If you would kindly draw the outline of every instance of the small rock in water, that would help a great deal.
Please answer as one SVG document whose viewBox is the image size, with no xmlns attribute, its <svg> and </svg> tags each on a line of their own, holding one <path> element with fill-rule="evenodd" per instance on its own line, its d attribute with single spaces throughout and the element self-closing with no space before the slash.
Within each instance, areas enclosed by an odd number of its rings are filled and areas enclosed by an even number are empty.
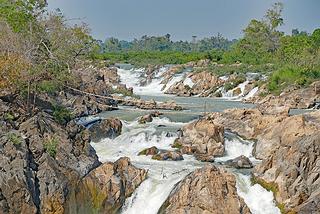
<svg viewBox="0 0 320 214">
<path fill-rule="evenodd" d="M 231 167 L 238 168 L 236 169 L 245 168 L 252 168 L 253 166 L 252 162 L 249 159 L 249 158 L 243 155 L 240 156 L 234 159 L 226 161 L 225 164 Z"/>
<path fill-rule="evenodd" d="M 138 154 L 139 156 L 144 155 L 148 156 L 149 155 L 156 155 L 159 151 L 160 150 L 156 147 L 154 146 L 143 150 Z"/>
</svg>

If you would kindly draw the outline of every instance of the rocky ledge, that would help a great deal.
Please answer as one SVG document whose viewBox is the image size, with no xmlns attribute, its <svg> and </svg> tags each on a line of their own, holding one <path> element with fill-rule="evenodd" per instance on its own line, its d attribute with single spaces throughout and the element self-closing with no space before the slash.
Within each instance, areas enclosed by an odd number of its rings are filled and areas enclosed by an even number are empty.
<svg viewBox="0 0 320 214">
<path fill-rule="evenodd" d="M 203 168 L 196 170 L 185 178 L 174 187 L 169 196 L 158 211 L 159 214 L 169 214 L 174 213 L 178 214 L 191 213 L 205 213 L 218 214 L 222 213 L 245 214 L 249 214 L 251 213 L 249 209 L 242 199 L 237 194 L 235 177 L 231 174 L 223 170 L 212 165 L 208 165 Z"/>
</svg>

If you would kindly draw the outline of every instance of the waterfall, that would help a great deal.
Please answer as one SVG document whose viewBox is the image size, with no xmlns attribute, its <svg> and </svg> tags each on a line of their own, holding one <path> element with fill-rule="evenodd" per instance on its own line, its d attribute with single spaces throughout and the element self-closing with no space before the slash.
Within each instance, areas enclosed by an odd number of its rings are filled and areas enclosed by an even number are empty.
<svg viewBox="0 0 320 214">
<path fill-rule="evenodd" d="M 175 184 L 183 179 L 189 173 L 200 167 L 204 166 L 204 163 L 197 161 L 192 155 L 184 155 L 184 161 L 160 161 L 152 160 L 150 156 L 138 156 L 137 154 L 144 149 L 154 146 L 160 149 L 173 150 L 171 147 L 177 136 L 176 130 L 182 127 L 186 123 L 177 122 L 173 122 L 165 118 L 155 118 L 151 123 L 143 124 L 139 124 L 137 120 L 129 122 L 123 121 L 123 134 L 114 139 L 105 139 L 97 143 L 92 143 L 101 162 L 110 161 L 114 161 L 121 157 L 125 156 L 129 157 L 135 166 L 148 170 L 148 177 L 126 201 L 122 209 L 121 213 L 130 214 L 155 214 L 169 195 Z M 279 210 L 275 205 L 273 198 L 273 194 L 264 189 L 259 184 L 251 185 L 250 176 L 236 170 L 234 172 L 237 182 L 237 189 L 239 196 L 243 198 L 253 214 L 278 214 Z M 226 133 L 225 142 L 225 146 L 226 152 L 224 156 L 216 159 L 216 163 L 232 159 L 242 155 L 249 157 L 252 162 L 259 162 L 252 156 L 253 142 L 245 140 L 232 133 Z"/>
</svg>

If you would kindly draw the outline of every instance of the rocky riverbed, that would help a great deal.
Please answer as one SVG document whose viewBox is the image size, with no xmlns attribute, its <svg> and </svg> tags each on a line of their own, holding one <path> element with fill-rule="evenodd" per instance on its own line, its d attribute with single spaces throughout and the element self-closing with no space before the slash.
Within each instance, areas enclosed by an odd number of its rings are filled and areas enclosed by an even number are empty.
<svg viewBox="0 0 320 214">
<path fill-rule="evenodd" d="M 221 87 L 237 77 L 220 78 L 206 72 L 190 73 L 190 67 L 202 66 L 207 62 L 153 69 L 141 70 L 139 74 L 129 70 L 80 65 L 74 72 L 78 72 L 78 88 L 66 88 L 58 94 L 34 95 L 31 111 L 23 97 L 15 95 L 0 96 L 0 213 L 149 213 L 251 213 L 255 214 L 302 213 L 316 213 L 320 210 L 319 179 L 320 113 L 316 111 L 297 115 L 290 115 L 290 108 L 295 107 L 300 108 L 311 107 L 318 98 L 316 83 L 308 89 L 298 89 L 293 91 L 294 98 L 288 98 L 290 93 L 286 92 L 278 97 L 267 97 L 263 100 L 256 99 L 257 106 L 250 105 L 225 99 L 204 98 L 218 92 L 225 95 L 231 92 L 223 91 Z M 232 98 L 244 98 L 254 90 L 252 79 L 232 88 Z M 71 111 L 74 118 L 57 117 L 57 104 Z M 139 94 L 140 98 L 135 97 L 134 93 Z M 195 95 L 200 97 L 187 97 Z"/>
</svg>

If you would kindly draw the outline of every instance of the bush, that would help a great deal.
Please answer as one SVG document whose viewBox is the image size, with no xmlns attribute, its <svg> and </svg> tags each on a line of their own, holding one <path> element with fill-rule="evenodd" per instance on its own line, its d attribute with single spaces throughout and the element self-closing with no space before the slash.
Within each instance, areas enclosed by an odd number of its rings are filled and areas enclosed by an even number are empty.
<svg viewBox="0 0 320 214">
<path fill-rule="evenodd" d="M 16 144 L 16 146 L 21 145 L 21 144 L 23 140 L 21 137 L 22 136 L 20 136 L 15 133 L 10 132 L 10 133 L 7 134 L 7 137 L 11 143 L 12 142 L 15 146 Z"/>
<path fill-rule="evenodd" d="M 298 86 L 300 87 L 309 85 L 312 82 L 317 79 L 320 75 L 320 71 L 312 71 L 308 70 L 295 66 L 284 66 L 273 73 L 269 80 L 268 87 L 269 91 L 273 93 L 278 94 L 282 91 L 281 90 L 289 86 L 293 85 Z"/>
<path fill-rule="evenodd" d="M 59 143 L 57 139 L 53 137 L 53 138 L 47 140 L 44 144 L 45 151 L 52 157 L 55 158 L 57 151 L 57 147 L 58 143 Z"/>
<path fill-rule="evenodd" d="M 53 94 L 54 92 L 58 91 L 59 87 L 59 85 L 54 81 L 49 81 L 45 80 L 45 81 L 40 82 L 38 86 L 39 91 L 42 92 Z"/>
<path fill-rule="evenodd" d="M 55 105 L 53 107 L 53 116 L 55 121 L 61 124 L 65 124 L 67 123 L 74 118 L 74 117 L 70 111 L 64 107 L 63 106 Z"/>
</svg>

